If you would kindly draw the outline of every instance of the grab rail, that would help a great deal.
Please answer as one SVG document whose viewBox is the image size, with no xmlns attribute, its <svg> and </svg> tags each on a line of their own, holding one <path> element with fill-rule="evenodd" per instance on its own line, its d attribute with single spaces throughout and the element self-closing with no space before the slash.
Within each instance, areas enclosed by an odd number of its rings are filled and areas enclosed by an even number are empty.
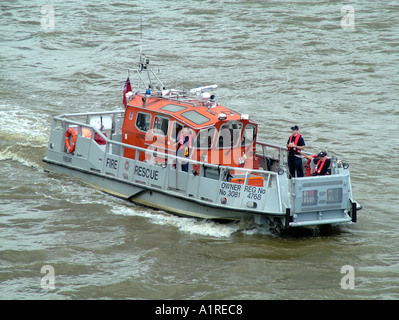
<svg viewBox="0 0 399 320">
<path fill-rule="evenodd" d="M 266 190 L 265 193 L 265 199 L 262 199 L 261 206 L 258 210 L 262 210 L 266 207 L 268 195 L 271 183 L 271 179 L 273 176 L 276 182 L 277 196 L 280 199 L 281 194 L 279 178 L 278 177 L 279 173 L 271 171 L 238 167 L 232 167 L 199 161 L 177 156 L 175 153 L 165 153 L 160 151 L 156 151 L 156 158 L 157 157 L 165 159 L 165 163 L 171 163 L 170 158 L 174 164 L 174 162 L 180 160 L 190 164 L 190 169 L 192 169 L 194 165 L 199 165 L 204 168 L 210 168 L 218 170 L 219 190 L 227 171 L 228 172 L 233 170 L 245 176 L 244 183 L 241 185 L 244 191 L 249 184 L 249 178 L 250 174 L 259 175 L 263 177 L 263 185 Z M 61 121 L 64 132 L 66 131 L 68 126 L 73 125 L 78 126 L 78 134 L 82 136 L 82 127 L 87 128 L 96 133 L 106 142 L 104 152 L 104 160 L 109 152 L 111 145 L 120 146 L 119 155 L 113 153 L 113 156 L 118 156 L 120 162 L 124 154 L 125 148 L 131 149 L 136 151 L 136 157 L 132 160 L 139 161 L 139 153 L 143 152 L 149 154 L 153 154 L 155 151 L 150 151 L 147 149 L 112 140 L 106 136 L 98 129 L 94 126 L 89 124 L 74 120 L 68 118 L 72 117 L 100 115 L 108 115 L 122 113 L 125 111 L 112 111 L 110 112 L 80 113 L 76 114 L 65 114 L 54 117 L 54 121 Z M 281 150 L 285 149 L 274 145 L 260 142 L 259 144 L 265 147 L 272 147 Z M 240 198 L 240 207 L 243 207 L 243 193 Z M 279 211 L 282 212 L 282 205 L 280 200 L 279 203 Z M 104 166 L 102 166 L 101 173 L 105 172 Z M 205 170 L 201 170 L 201 175 L 203 176 Z M 217 200 L 217 195 L 215 195 L 215 203 Z M 89 139 L 93 139 L 93 133 Z M 153 165 L 154 163 L 149 162 Z"/>
</svg>

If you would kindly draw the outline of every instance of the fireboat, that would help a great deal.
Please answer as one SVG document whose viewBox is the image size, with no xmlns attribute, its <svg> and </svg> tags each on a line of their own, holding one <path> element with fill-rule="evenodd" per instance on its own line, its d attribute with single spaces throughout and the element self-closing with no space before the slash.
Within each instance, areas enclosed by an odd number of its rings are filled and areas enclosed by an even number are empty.
<svg viewBox="0 0 399 320">
<path fill-rule="evenodd" d="M 213 92 L 218 88 L 215 84 L 194 88 L 189 91 L 167 88 L 158 77 L 156 70 L 151 69 L 149 60 L 141 55 L 135 74 L 137 78 L 137 90 L 133 93 L 130 82 L 130 71 L 123 90 L 124 110 L 67 114 L 54 116 L 46 154 L 43 159 L 49 170 L 71 175 L 105 192 L 137 204 L 164 211 L 181 216 L 215 220 L 232 221 L 252 220 L 254 224 L 274 226 L 278 230 L 299 227 L 313 227 L 357 222 L 357 213 L 362 207 L 353 199 L 349 165 L 332 155 L 328 175 L 307 176 L 299 178 L 289 176 L 287 165 L 287 147 L 258 141 L 258 123 L 247 115 L 221 105 Z M 314 164 L 304 160 L 302 164 L 312 172 Z"/>
</svg>

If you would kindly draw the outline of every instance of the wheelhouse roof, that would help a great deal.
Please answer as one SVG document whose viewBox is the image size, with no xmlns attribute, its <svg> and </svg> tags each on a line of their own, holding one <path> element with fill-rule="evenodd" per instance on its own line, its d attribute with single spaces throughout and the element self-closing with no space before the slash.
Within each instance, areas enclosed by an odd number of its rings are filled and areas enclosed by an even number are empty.
<svg viewBox="0 0 399 320">
<path fill-rule="evenodd" d="M 143 100 L 144 94 L 137 94 L 128 102 L 128 107 L 140 108 L 142 111 L 146 110 L 166 115 L 169 115 L 193 128 L 197 128 L 198 129 L 210 126 L 220 122 L 219 115 L 225 114 L 227 118 L 223 121 L 237 121 L 241 120 L 241 113 L 235 111 L 216 103 L 210 108 L 207 107 L 205 103 L 199 100 L 195 97 L 187 97 L 183 100 L 166 98 L 164 97 L 147 97 L 144 108 Z M 256 122 L 248 119 L 250 123 L 256 124 Z"/>
</svg>

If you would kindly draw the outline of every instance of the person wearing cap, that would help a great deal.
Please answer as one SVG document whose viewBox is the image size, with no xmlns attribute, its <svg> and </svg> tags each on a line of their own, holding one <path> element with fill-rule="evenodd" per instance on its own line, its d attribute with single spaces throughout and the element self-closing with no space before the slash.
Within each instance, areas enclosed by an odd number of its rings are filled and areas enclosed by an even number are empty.
<svg viewBox="0 0 399 320">
<path fill-rule="evenodd" d="M 301 151 L 305 149 L 305 142 L 303 138 L 299 133 L 299 128 L 297 125 L 291 126 L 292 134 L 287 142 L 288 154 L 288 165 L 290 174 L 289 178 L 296 177 L 304 177 Z"/>
<path fill-rule="evenodd" d="M 310 175 L 314 176 L 321 175 L 325 175 L 329 174 L 329 168 L 331 163 L 331 159 L 327 158 L 327 153 L 326 151 L 322 151 L 315 155 L 307 155 L 302 153 L 307 159 L 313 161 L 315 165 L 315 167 L 312 174 Z"/>
<path fill-rule="evenodd" d="M 185 157 L 189 158 L 192 156 L 193 152 L 193 138 L 191 134 L 190 133 L 188 126 L 184 126 L 179 135 L 174 146 L 178 145 L 178 147 L 176 151 L 176 155 L 180 157 Z M 188 163 L 183 160 L 179 159 L 179 161 L 181 164 L 182 171 L 188 172 Z"/>
</svg>

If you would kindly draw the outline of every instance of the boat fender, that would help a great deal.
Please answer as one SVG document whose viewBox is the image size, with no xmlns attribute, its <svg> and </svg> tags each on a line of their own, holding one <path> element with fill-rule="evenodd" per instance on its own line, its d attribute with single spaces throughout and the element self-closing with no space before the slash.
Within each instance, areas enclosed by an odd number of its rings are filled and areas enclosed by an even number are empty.
<svg viewBox="0 0 399 320">
<path fill-rule="evenodd" d="M 73 153 L 73 152 L 75 149 L 77 137 L 75 132 L 72 128 L 68 128 L 65 134 L 65 142 L 66 148 L 68 153 Z M 70 144 L 70 136 L 72 136 L 72 144 Z"/>
</svg>

